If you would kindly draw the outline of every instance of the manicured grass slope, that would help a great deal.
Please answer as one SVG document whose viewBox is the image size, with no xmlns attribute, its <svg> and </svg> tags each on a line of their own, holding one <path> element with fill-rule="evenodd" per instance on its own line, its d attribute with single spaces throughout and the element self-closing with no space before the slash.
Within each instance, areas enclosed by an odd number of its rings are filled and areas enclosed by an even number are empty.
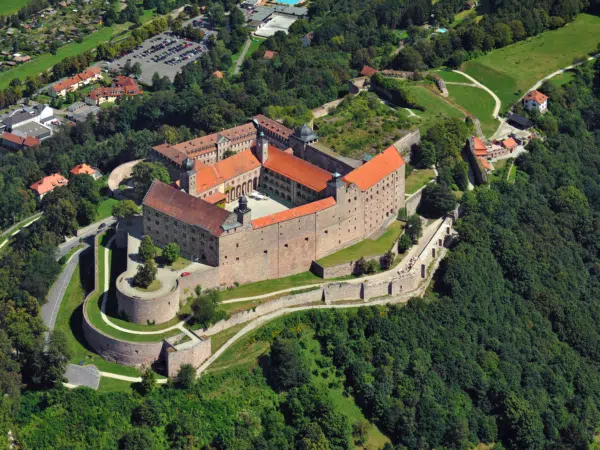
<svg viewBox="0 0 600 450">
<path fill-rule="evenodd" d="M 484 90 L 476 87 L 457 85 L 447 85 L 449 91 L 450 99 L 458 105 L 468 111 L 474 116 L 478 118 L 481 124 L 482 130 L 485 136 L 491 136 L 495 132 L 499 125 L 499 121 L 492 116 L 495 104 L 494 100 L 490 94 Z"/>
<path fill-rule="evenodd" d="M 377 240 L 366 239 L 354 245 L 325 257 L 317 261 L 321 266 L 328 267 L 348 262 L 357 260 L 363 257 L 367 259 L 372 256 L 381 255 L 390 250 L 394 242 L 399 236 L 404 226 L 398 221 L 394 221 L 387 229 Z"/>
<path fill-rule="evenodd" d="M 502 109 L 506 109 L 540 79 L 559 69 L 571 65 L 575 57 L 586 56 L 597 49 L 598 41 L 592 36 L 600 36 L 600 17 L 586 14 L 581 14 L 572 22 L 560 29 L 543 33 L 537 36 L 491 52 L 474 60 L 468 62 L 463 65 L 463 70 L 494 91 L 502 101 Z"/>
<path fill-rule="evenodd" d="M 412 194 L 414 193 L 424 186 L 435 177 L 435 173 L 433 169 L 416 169 L 406 178 L 405 185 L 405 194 Z"/>
<path fill-rule="evenodd" d="M 15 13 L 28 4 L 30 0 L 2 0 L 0 3 L 0 15 L 4 16 L 8 16 Z"/>
<path fill-rule="evenodd" d="M 325 281 L 311 272 L 305 272 L 299 274 L 272 280 L 267 280 L 245 284 L 233 289 L 226 290 L 221 292 L 221 300 L 227 300 L 237 298 L 251 297 L 296 287 L 320 283 Z"/>
<path fill-rule="evenodd" d="M 441 69 L 432 73 L 441 77 L 444 81 L 448 82 L 452 82 L 471 83 L 469 79 L 465 77 L 461 74 L 454 72 L 450 69 Z"/>
<path fill-rule="evenodd" d="M 453 105 L 423 86 L 413 85 L 407 88 L 413 93 L 424 107 L 426 111 L 413 111 L 420 117 L 411 117 L 411 120 L 418 124 L 421 130 L 421 134 L 424 135 L 436 119 L 452 117 L 464 117 L 464 113 Z"/>
</svg>

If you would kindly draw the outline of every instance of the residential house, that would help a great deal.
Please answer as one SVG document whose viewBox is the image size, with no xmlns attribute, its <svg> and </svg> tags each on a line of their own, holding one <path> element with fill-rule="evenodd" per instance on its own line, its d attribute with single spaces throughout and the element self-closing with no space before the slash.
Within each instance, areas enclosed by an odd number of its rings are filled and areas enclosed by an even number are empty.
<svg viewBox="0 0 600 450">
<path fill-rule="evenodd" d="M 77 165 L 70 170 L 70 173 L 74 175 L 90 175 L 96 180 L 102 177 L 102 173 L 99 169 L 90 166 L 84 163 Z"/>
<path fill-rule="evenodd" d="M 518 144 L 517 143 L 512 137 L 509 138 L 502 141 L 502 147 L 504 147 L 507 151 L 511 153 L 516 149 Z"/>
<path fill-rule="evenodd" d="M 367 77 L 371 77 L 377 73 L 377 69 L 375 69 L 369 66 L 365 65 L 362 69 L 361 71 L 361 75 Z"/>
<path fill-rule="evenodd" d="M 89 84 L 100 79 L 101 77 L 101 72 L 99 67 L 91 67 L 78 74 L 54 84 L 55 85 L 50 86 L 48 90 L 51 96 L 57 96 L 64 97 L 67 93 L 75 91 L 81 87 Z"/>
<path fill-rule="evenodd" d="M 58 187 L 67 186 L 68 180 L 58 173 L 53 174 L 45 177 L 30 186 L 30 188 L 34 191 L 36 195 L 38 200 L 41 200 L 47 193 L 51 192 Z"/>
<path fill-rule="evenodd" d="M 542 114 L 546 112 L 547 108 L 547 102 L 549 97 L 542 93 L 536 90 L 534 90 L 527 93 L 523 99 L 524 106 L 528 111 L 536 110 Z"/>
<path fill-rule="evenodd" d="M 117 76 L 113 82 L 113 86 L 109 87 L 101 87 L 90 92 L 86 98 L 86 104 L 99 106 L 101 104 L 107 102 L 114 102 L 118 99 L 124 96 L 135 96 L 143 93 L 138 84 L 137 81 L 129 77 L 123 76 Z"/>
<path fill-rule="evenodd" d="M 272 60 L 278 53 L 279 52 L 268 50 L 266 51 L 265 52 L 263 58 L 265 60 Z"/>
</svg>

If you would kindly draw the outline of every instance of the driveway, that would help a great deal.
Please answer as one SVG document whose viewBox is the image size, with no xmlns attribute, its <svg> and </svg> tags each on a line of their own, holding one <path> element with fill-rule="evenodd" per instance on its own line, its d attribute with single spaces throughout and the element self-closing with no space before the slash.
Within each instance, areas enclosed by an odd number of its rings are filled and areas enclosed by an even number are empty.
<svg viewBox="0 0 600 450">
<path fill-rule="evenodd" d="M 89 238 L 107 230 L 107 228 L 115 224 L 118 221 L 114 217 L 110 217 L 86 227 L 90 229 L 79 236 L 73 237 L 68 238 L 64 243 L 58 246 L 57 255 L 57 259 L 59 259 L 81 243 L 85 241 Z"/>
</svg>

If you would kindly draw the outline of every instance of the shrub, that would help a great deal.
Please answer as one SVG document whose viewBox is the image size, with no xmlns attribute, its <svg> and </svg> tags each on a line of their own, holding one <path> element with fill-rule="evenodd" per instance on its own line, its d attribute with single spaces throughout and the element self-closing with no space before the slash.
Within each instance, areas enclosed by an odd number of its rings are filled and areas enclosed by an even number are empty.
<svg viewBox="0 0 600 450">
<path fill-rule="evenodd" d="M 168 244 L 163 248 L 162 255 L 166 260 L 169 265 L 174 263 L 180 256 L 181 253 L 180 246 L 176 243 L 172 243 L 174 242 Z"/>
</svg>

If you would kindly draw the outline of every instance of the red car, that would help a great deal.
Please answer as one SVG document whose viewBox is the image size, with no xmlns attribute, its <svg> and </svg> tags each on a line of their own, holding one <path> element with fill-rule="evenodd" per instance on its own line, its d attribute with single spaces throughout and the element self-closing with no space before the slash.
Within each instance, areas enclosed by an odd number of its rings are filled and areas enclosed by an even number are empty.
<svg viewBox="0 0 600 450">
<path fill-rule="evenodd" d="M 181 272 L 181 277 L 186 277 L 191 275 L 191 272 L 183 272 L 182 274 Z"/>
</svg>

